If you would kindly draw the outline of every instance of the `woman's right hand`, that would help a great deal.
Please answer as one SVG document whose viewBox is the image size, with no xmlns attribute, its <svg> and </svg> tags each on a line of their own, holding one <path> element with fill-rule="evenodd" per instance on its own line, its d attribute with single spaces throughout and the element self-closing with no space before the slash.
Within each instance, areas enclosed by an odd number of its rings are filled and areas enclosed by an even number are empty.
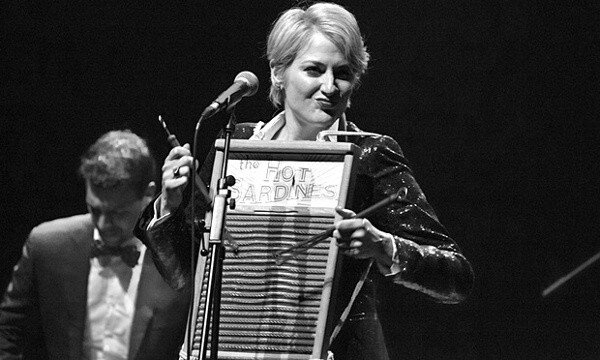
<svg viewBox="0 0 600 360">
<path fill-rule="evenodd" d="M 165 160 L 162 169 L 162 185 L 160 211 L 159 217 L 172 213 L 178 208 L 182 201 L 183 197 L 183 192 L 189 181 L 192 167 L 193 156 L 192 158 L 189 144 L 172 148 Z"/>
</svg>

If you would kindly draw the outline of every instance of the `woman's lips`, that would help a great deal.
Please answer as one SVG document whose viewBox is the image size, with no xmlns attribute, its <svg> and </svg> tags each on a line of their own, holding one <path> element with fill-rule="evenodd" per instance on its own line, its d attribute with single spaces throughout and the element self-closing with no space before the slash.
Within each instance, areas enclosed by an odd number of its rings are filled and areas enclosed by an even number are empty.
<svg viewBox="0 0 600 360">
<path fill-rule="evenodd" d="M 316 99 L 317 102 L 323 110 L 330 110 L 334 108 L 336 104 L 333 102 L 329 100 L 325 99 Z"/>
</svg>

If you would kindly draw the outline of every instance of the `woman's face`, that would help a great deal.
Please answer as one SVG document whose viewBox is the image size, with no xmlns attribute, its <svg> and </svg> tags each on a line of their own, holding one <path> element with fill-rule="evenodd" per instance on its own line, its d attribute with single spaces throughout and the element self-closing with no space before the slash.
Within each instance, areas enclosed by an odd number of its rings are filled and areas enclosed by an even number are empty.
<svg viewBox="0 0 600 360">
<path fill-rule="evenodd" d="M 312 37 L 308 44 L 298 54 L 293 62 L 285 71 L 283 77 L 283 83 L 285 94 L 284 104 L 286 123 L 290 121 L 303 128 L 316 129 L 320 130 L 329 128 L 345 111 L 351 94 L 354 82 L 354 76 L 351 71 L 347 60 L 334 44 L 321 34 L 317 32 Z"/>
</svg>

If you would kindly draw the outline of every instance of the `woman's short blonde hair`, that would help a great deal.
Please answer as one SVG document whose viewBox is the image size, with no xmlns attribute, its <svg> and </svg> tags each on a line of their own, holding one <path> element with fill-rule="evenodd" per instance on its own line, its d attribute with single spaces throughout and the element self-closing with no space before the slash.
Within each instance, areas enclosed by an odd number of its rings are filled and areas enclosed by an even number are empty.
<svg viewBox="0 0 600 360">
<path fill-rule="evenodd" d="M 272 103 L 277 107 L 283 104 L 285 96 L 284 90 L 277 76 L 281 77 L 285 71 L 291 64 L 299 53 L 309 41 L 313 34 L 317 32 L 322 34 L 335 45 L 345 56 L 349 63 L 351 72 L 354 76 L 353 83 L 354 88 L 359 82 L 360 78 L 366 71 L 369 59 L 368 53 L 356 19 L 353 14 L 341 6 L 333 3 L 316 3 L 305 9 L 299 8 L 293 8 L 283 12 L 274 24 L 268 37 L 267 48 L 267 55 L 272 71 L 270 92 L 269 96 Z"/>
</svg>

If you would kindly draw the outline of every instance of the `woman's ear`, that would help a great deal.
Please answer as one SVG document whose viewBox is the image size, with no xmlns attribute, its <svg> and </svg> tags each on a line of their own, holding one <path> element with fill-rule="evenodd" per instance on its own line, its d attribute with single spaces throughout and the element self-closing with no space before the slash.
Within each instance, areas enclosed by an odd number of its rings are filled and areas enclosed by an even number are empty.
<svg viewBox="0 0 600 360">
<path fill-rule="evenodd" d="M 281 68 L 279 65 L 278 67 L 272 59 L 269 63 L 271 76 L 271 82 L 275 87 L 279 88 L 283 88 L 283 78 Z"/>
</svg>

